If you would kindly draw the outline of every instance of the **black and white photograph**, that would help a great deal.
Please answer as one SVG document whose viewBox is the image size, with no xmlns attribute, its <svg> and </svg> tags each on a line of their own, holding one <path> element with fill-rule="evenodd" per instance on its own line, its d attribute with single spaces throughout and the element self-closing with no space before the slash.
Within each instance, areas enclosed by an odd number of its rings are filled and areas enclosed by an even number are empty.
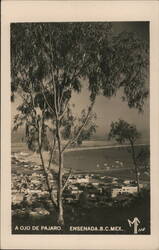
<svg viewBox="0 0 159 250">
<path fill-rule="evenodd" d="M 11 23 L 10 29 L 11 35 L 11 95 L 12 117 L 11 150 L 12 192 L 12 234 L 150 234 L 150 144 L 149 121 L 149 22 L 65 22 L 53 23 Z"/>
<path fill-rule="evenodd" d="M 1 179 L 1 227 L 2 249 L 75 249 L 117 249 L 156 250 L 159 245 L 158 234 L 159 180 L 159 139 L 159 124 L 158 113 L 159 103 L 158 94 L 159 90 L 158 83 L 159 77 L 158 73 L 159 57 L 157 20 L 159 13 L 155 4 L 142 0 L 139 4 L 134 1 L 108 1 L 97 3 L 97 1 L 17 1 L 9 1 L 2 4 L 2 68 L 1 111 L 2 118 L 1 137 L 2 164 Z"/>
</svg>

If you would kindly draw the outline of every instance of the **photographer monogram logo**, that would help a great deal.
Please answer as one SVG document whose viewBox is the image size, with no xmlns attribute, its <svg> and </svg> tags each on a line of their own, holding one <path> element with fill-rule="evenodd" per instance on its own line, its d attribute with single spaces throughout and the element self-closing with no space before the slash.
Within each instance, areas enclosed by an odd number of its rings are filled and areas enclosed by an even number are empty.
<svg viewBox="0 0 159 250">
<path fill-rule="evenodd" d="M 138 232 L 142 232 L 145 231 L 145 227 L 141 228 L 138 227 L 140 223 L 140 220 L 136 217 L 131 221 L 129 218 L 128 221 L 129 227 L 130 227 L 134 226 L 133 227 L 134 234 L 138 234 Z"/>
</svg>

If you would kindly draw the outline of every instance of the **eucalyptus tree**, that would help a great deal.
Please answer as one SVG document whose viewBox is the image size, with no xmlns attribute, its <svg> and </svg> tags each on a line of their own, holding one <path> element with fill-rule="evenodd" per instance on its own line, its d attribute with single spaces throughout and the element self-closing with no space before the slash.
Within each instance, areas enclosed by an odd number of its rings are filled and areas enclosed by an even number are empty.
<svg viewBox="0 0 159 250">
<path fill-rule="evenodd" d="M 150 147 L 148 146 L 144 146 L 146 147 L 142 147 L 142 148 L 137 155 L 137 162 L 143 169 L 144 167 L 144 170 L 149 172 L 150 168 Z"/>
<path fill-rule="evenodd" d="M 111 123 L 111 128 L 108 136 L 110 140 L 111 139 L 115 139 L 119 144 L 128 143 L 130 143 L 129 144 L 131 148 L 131 152 L 132 160 L 134 165 L 136 178 L 137 188 L 138 192 L 140 191 L 139 178 L 139 170 L 137 158 L 137 154 L 135 151 L 135 146 L 137 139 L 139 139 L 141 135 L 140 134 L 137 130 L 136 126 L 130 124 L 125 121 L 120 119 L 119 121 Z"/>
<path fill-rule="evenodd" d="M 85 109 L 84 108 L 81 112 L 80 116 L 78 118 L 74 117 L 74 124 L 73 124 L 69 122 L 73 120 L 72 119 L 68 119 L 66 120 L 64 125 L 66 125 L 63 127 L 62 134 L 64 139 L 68 139 L 72 137 L 72 138 L 76 135 L 78 130 L 79 130 L 79 126 L 81 127 L 83 124 L 86 118 L 87 113 Z M 91 138 L 93 134 L 97 133 L 96 132 L 96 128 L 97 128 L 96 122 L 95 124 L 97 118 L 96 114 L 92 111 L 89 116 L 89 118 L 86 124 L 81 131 L 78 137 L 74 143 L 72 143 L 72 146 L 77 146 L 81 145 L 84 140 L 87 140 Z"/>
<path fill-rule="evenodd" d="M 115 35 L 112 30 L 112 24 L 107 22 L 97 23 L 86 23 L 15 23 L 11 24 L 11 85 L 12 99 L 13 101 L 15 92 L 22 96 L 23 102 L 20 111 L 20 116 L 19 121 L 25 121 L 26 125 L 26 134 L 29 139 L 33 137 L 43 165 L 52 201 L 58 212 L 58 224 L 64 224 L 63 213 L 62 194 L 67 182 L 63 178 L 63 153 L 68 147 L 77 142 L 90 120 L 96 100 L 97 96 L 102 95 L 108 98 L 116 95 L 118 89 L 122 89 L 122 99 L 127 102 L 130 108 L 138 108 L 141 112 L 144 101 L 148 94 L 145 84 L 148 64 L 147 48 L 143 42 L 138 39 L 131 33 L 125 32 Z M 48 170 L 49 168 L 44 161 L 43 156 L 44 141 L 47 146 L 46 131 L 50 121 L 51 127 L 53 142 L 49 147 L 51 159 L 56 145 L 57 145 L 58 157 L 58 183 L 57 194 L 53 193 L 53 188 L 50 184 Z M 79 124 L 72 132 L 71 127 L 74 124 L 74 120 L 71 116 L 71 99 L 73 91 L 80 95 L 84 83 L 88 82 L 88 87 L 90 104 L 85 109 L 85 113 L 81 119 Z M 62 143 L 62 134 L 65 126 L 70 128 L 68 139 L 64 146 Z"/>
</svg>

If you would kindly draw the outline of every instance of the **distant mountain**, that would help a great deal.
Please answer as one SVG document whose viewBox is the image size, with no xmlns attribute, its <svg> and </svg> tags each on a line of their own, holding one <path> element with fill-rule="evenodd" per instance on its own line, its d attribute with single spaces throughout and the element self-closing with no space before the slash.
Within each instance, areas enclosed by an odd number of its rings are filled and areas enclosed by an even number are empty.
<svg viewBox="0 0 159 250">
<path fill-rule="evenodd" d="M 25 142 L 25 129 L 23 128 L 19 128 L 18 131 L 15 132 L 11 132 L 11 140 L 13 143 L 20 142 Z M 103 133 L 99 133 L 94 135 L 90 138 L 90 140 L 97 141 L 104 141 L 108 143 L 109 145 L 108 138 L 108 133 L 102 134 Z M 147 130 L 143 130 L 141 133 L 141 137 L 138 141 L 138 143 L 142 143 L 149 144 L 150 142 L 150 137 Z M 115 140 L 114 142 L 112 141 L 111 143 L 115 143 Z"/>
</svg>

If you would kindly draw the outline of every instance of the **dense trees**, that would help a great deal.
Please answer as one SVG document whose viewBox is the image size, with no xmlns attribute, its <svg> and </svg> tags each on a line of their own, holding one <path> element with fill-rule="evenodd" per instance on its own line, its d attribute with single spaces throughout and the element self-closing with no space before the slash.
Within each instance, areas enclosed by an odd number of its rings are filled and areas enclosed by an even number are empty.
<svg viewBox="0 0 159 250">
<path fill-rule="evenodd" d="M 144 43 L 131 33 L 125 32 L 115 35 L 112 30 L 112 23 L 97 23 L 11 23 L 11 99 L 14 100 L 15 93 L 22 98 L 22 104 L 18 107 L 19 113 L 15 119 L 15 127 L 16 129 L 24 123 L 26 127 L 26 136 L 28 145 L 30 149 L 35 150 L 39 153 L 46 177 L 48 188 L 53 205 L 57 208 L 59 224 L 64 224 L 62 199 L 63 191 L 67 183 L 63 178 L 63 152 L 70 146 L 75 143 L 81 143 L 82 139 L 87 138 L 95 130 L 95 126 L 91 122 L 93 108 L 98 95 L 103 95 L 109 99 L 116 94 L 118 89 L 122 89 L 122 100 L 127 101 L 129 108 L 137 108 L 140 112 L 143 106 L 144 100 L 147 96 L 148 92 L 145 86 L 145 80 L 147 76 L 148 58 L 147 49 Z M 71 100 L 73 92 L 80 93 L 83 86 L 84 82 L 88 82 L 89 98 L 90 102 L 76 124 L 72 111 Z M 50 165 L 56 148 L 58 152 L 58 169 L 57 192 L 55 193 L 50 181 Z M 50 150 L 50 159 L 47 165 L 44 160 L 43 150 Z M 64 146 L 62 143 L 62 135 L 67 140 Z M 52 141 L 50 145 L 48 141 L 48 130 Z"/>
</svg>

